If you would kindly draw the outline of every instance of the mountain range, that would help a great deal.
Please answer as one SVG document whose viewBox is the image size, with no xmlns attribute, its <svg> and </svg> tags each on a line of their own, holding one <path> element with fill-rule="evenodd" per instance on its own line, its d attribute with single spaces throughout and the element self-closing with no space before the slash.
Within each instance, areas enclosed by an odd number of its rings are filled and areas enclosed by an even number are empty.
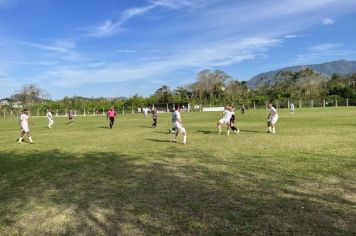
<svg viewBox="0 0 356 236">
<path fill-rule="evenodd" d="M 306 68 L 310 68 L 317 72 L 322 74 L 330 78 L 334 74 L 339 74 L 343 75 L 347 74 L 356 73 L 356 61 L 337 60 L 339 61 L 326 62 L 321 64 L 303 65 L 288 67 L 259 74 L 250 79 L 247 83 L 249 88 L 257 88 L 258 83 L 262 83 L 270 81 L 271 84 L 275 83 L 279 79 L 275 76 L 281 71 L 290 71 L 294 72 L 299 71 Z"/>
</svg>

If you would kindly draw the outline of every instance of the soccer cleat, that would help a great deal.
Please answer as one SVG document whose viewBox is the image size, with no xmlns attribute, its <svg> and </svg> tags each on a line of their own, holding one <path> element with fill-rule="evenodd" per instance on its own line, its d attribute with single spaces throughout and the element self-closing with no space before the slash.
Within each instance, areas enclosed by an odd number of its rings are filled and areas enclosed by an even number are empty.
<svg viewBox="0 0 356 236">
<path fill-rule="evenodd" d="M 177 143 L 177 141 L 175 140 L 170 141 L 173 143 Z"/>
</svg>

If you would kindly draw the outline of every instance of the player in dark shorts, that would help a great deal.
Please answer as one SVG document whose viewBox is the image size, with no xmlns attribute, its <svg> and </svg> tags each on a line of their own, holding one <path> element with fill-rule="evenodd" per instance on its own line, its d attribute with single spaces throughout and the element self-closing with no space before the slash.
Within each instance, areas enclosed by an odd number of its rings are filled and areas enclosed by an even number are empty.
<svg viewBox="0 0 356 236">
<path fill-rule="evenodd" d="M 112 128 L 113 127 L 116 115 L 117 115 L 115 110 L 113 106 L 112 108 L 109 109 L 107 113 L 107 117 L 110 121 L 109 126 L 111 130 Z"/>
<path fill-rule="evenodd" d="M 72 110 L 69 110 L 68 115 L 68 125 L 74 124 L 73 123 L 73 114 Z"/>
<path fill-rule="evenodd" d="M 151 110 L 153 122 L 152 127 L 155 128 L 156 128 L 157 124 L 158 114 L 158 112 L 156 108 L 153 108 L 152 112 Z"/>
<path fill-rule="evenodd" d="M 235 115 L 232 115 L 231 117 L 229 126 L 230 128 L 233 132 L 238 134 L 240 130 L 236 128 L 235 123 Z"/>
<path fill-rule="evenodd" d="M 169 127 L 168 132 L 169 134 L 174 133 L 176 132 L 176 128 L 174 127 L 170 128 Z M 169 111 L 171 112 L 172 113 L 176 110 L 173 109 Z"/>
<path fill-rule="evenodd" d="M 245 113 L 246 107 L 245 109 L 245 104 L 242 104 L 241 109 L 241 114 L 243 115 Z"/>
</svg>

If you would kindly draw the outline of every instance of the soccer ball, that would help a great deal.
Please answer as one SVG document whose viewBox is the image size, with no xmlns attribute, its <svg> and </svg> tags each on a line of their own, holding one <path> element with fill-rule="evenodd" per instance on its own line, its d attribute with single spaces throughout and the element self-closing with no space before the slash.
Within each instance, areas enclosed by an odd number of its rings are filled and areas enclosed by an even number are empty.
<svg viewBox="0 0 356 236">
<path fill-rule="evenodd" d="M 227 89 L 225 87 L 221 87 L 221 91 L 225 92 L 224 91 Z"/>
</svg>

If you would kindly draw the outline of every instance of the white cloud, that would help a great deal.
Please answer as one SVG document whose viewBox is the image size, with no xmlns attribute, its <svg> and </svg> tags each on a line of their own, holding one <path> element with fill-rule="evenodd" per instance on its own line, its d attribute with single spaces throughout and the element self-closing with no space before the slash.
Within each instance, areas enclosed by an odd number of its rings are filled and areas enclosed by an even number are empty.
<svg viewBox="0 0 356 236">
<path fill-rule="evenodd" d="M 170 73 L 177 70 L 188 69 L 198 70 L 209 67 L 219 67 L 237 64 L 243 61 L 253 59 L 257 56 L 261 56 L 271 47 L 279 45 L 281 41 L 276 39 L 264 38 L 256 38 L 258 37 L 239 40 L 220 41 L 206 46 L 177 53 L 172 55 L 162 56 L 139 63 L 135 63 L 119 64 L 113 63 L 103 66 L 99 69 L 86 66 L 62 67 L 47 72 L 44 80 L 48 81 L 49 78 L 53 82 L 55 86 L 66 87 L 75 87 L 86 84 L 93 83 L 100 83 L 144 80 Z"/>
<path fill-rule="evenodd" d="M 291 39 L 299 37 L 298 36 L 294 34 L 290 34 L 292 35 L 286 35 L 285 38 L 287 39 Z"/>
<path fill-rule="evenodd" d="M 307 50 L 314 53 L 322 53 L 334 51 L 337 49 L 341 48 L 343 45 L 344 44 L 332 43 L 325 43 L 323 44 L 315 45 L 311 47 L 310 46 Z"/>
<path fill-rule="evenodd" d="M 152 4 L 153 5 L 161 7 L 176 9 L 182 8 L 183 7 L 187 7 L 191 9 L 195 9 L 200 8 L 206 5 L 207 3 L 207 1 L 203 0 L 154 0 L 150 1 Z"/>
<path fill-rule="evenodd" d="M 325 18 L 322 20 L 322 24 L 325 25 L 334 25 L 334 20 L 333 20 L 330 18 Z"/>
<path fill-rule="evenodd" d="M 136 53 L 139 51 L 135 50 L 124 49 L 120 49 L 116 51 L 119 53 Z"/>
<path fill-rule="evenodd" d="M 356 55 L 356 51 L 354 50 L 348 50 L 342 47 L 345 45 L 338 43 L 322 43 L 324 44 L 320 44 L 312 46 L 306 49 L 306 53 L 298 55 L 293 62 L 293 64 L 305 64 L 314 63 L 322 61 L 332 60 L 336 58 L 339 59 L 343 58 L 347 56 Z"/>
<path fill-rule="evenodd" d="M 33 42 L 25 41 L 17 41 L 18 43 L 23 45 L 26 46 L 40 49 L 48 51 L 61 52 L 63 53 L 68 52 L 72 49 L 75 48 L 75 43 L 70 41 L 57 40 L 55 41 L 54 41 L 50 44 L 46 44 Z"/>
<path fill-rule="evenodd" d="M 143 15 L 154 9 L 159 7 L 164 8 L 179 9 L 185 7 L 192 9 L 197 8 L 200 6 L 207 5 L 201 0 L 153 0 L 155 1 L 150 1 L 148 5 L 140 7 L 135 7 L 126 9 L 121 12 L 119 19 L 115 20 L 107 20 L 100 24 L 93 27 L 90 27 L 89 31 L 89 35 L 93 37 L 98 37 L 98 38 L 111 36 L 119 32 L 122 25 L 128 21 L 132 18 Z"/>
<path fill-rule="evenodd" d="M 97 26 L 91 27 L 89 34 L 90 36 L 95 37 L 101 38 L 102 37 L 107 37 L 115 34 L 119 32 L 122 25 L 129 20 L 134 17 L 145 14 L 147 12 L 157 6 L 154 5 L 148 5 L 150 6 L 131 8 L 127 9 L 122 12 L 120 17 L 117 21 L 111 20 L 107 20 L 103 23 Z"/>
</svg>

